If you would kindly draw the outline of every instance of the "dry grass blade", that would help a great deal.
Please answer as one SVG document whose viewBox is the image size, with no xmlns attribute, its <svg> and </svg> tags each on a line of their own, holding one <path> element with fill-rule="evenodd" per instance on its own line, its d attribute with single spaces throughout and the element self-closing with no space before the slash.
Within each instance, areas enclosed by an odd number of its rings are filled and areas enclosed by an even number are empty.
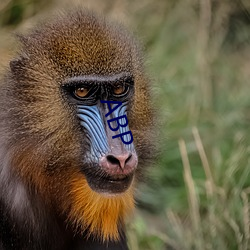
<svg viewBox="0 0 250 250">
<path fill-rule="evenodd" d="M 184 169 L 184 179 L 187 186 L 188 192 L 189 207 L 190 215 L 194 233 L 197 237 L 197 241 L 198 249 L 202 249 L 202 242 L 203 242 L 201 230 L 201 222 L 199 208 L 199 202 L 196 194 L 194 181 L 192 177 L 190 165 L 187 152 L 185 141 L 182 139 L 180 140 L 179 141 L 179 146 L 182 160 Z"/>
<path fill-rule="evenodd" d="M 243 249 L 246 250 L 248 249 L 250 237 L 250 229 L 249 231 L 250 225 L 249 208 L 249 201 L 247 195 L 245 191 L 242 191 L 241 194 L 242 199 L 243 203 L 243 218 L 244 234 Z"/>
<path fill-rule="evenodd" d="M 205 172 L 207 180 L 208 180 L 210 188 L 206 190 L 213 192 L 211 194 L 212 196 L 214 189 L 214 182 L 212 174 L 207 157 L 201 140 L 198 130 L 196 127 L 193 127 L 192 131 L 195 141 L 196 146 Z"/>
</svg>

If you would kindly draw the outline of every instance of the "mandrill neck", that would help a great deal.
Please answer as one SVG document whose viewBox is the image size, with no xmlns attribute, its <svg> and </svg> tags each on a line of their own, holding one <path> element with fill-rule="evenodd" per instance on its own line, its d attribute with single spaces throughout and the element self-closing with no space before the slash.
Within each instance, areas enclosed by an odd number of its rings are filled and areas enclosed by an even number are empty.
<svg viewBox="0 0 250 250">
<path fill-rule="evenodd" d="M 63 231 L 60 223 L 55 217 L 54 219 L 50 213 L 47 218 L 45 218 L 41 225 L 37 225 L 37 229 L 33 230 L 28 225 L 22 224 L 18 224 L 16 220 L 13 220 L 13 216 L 9 212 L 6 205 L 1 201 L 0 206 L 0 250 L 61 250 L 76 250 L 80 249 L 103 250 L 128 250 L 126 241 L 126 237 L 123 231 L 120 234 L 120 239 L 114 243 L 113 241 L 107 242 L 98 241 L 92 237 L 86 237 L 86 235 L 74 235 L 70 232 L 67 231 L 66 226 Z M 37 215 L 41 220 L 41 214 Z M 28 220 L 26 224 L 29 224 Z M 26 218 L 27 220 L 30 218 Z"/>
<path fill-rule="evenodd" d="M 81 234 L 74 234 L 70 227 L 65 224 L 65 220 L 59 217 L 56 212 L 46 207 L 38 193 L 34 193 L 30 187 L 29 188 L 24 185 L 19 178 L 16 177 L 7 170 L 3 163 L 0 163 L 0 179 L 5 180 L 5 185 L 0 187 L 0 250 L 73 250 L 81 249 L 102 250 L 128 250 L 125 233 L 121 229 L 119 240 L 115 242 L 113 241 L 106 242 L 96 240 L 94 237 L 87 237 L 88 232 Z"/>
</svg>

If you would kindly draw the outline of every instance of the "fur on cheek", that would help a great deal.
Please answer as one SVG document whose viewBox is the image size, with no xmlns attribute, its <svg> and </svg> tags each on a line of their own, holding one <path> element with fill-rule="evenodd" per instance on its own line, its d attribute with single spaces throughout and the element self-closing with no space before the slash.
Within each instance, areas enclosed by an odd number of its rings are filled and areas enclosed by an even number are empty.
<svg viewBox="0 0 250 250">
<path fill-rule="evenodd" d="M 119 240 L 119 232 L 118 227 L 120 223 L 123 223 L 128 214 L 130 214 L 134 208 L 134 204 L 133 185 L 124 193 L 113 196 L 106 196 L 93 191 L 89 186 L 86 179 L 80 174 L 74 178 L 71 183 L 71 189 L 69 194 L 71 203 L 69 211 L 68 220 L 71 221 L 78 230 L 80 229 L 82 232 L 88 229 L 88 236 L 92 235 L 105 241 L 112 240 Z"/>
</svg>

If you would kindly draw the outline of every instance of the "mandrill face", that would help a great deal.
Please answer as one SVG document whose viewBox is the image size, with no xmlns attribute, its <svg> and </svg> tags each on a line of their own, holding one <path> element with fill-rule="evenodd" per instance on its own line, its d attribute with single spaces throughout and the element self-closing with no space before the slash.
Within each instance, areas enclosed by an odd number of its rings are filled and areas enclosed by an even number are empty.
<svg viewBox="0 0 250 250">
<path fill-rule="evenodd" d="M 138 162 L 138 157 L 133 142 L 133 137 L 131 132 L 126 132 L 129 128 L 126 116 L 129 102 L 134 98 L 134 81 L 131 73 L 126 72 L 118 74 L 110 76 L 96 75 L 86 75 L 68 78 L 62 87 L 63 93 L 67 98 L 67 102 L 73 106 L 76 111 L 80 124 L 81 133 L 85 135 L 85 140 L 81 141 L 88 144 L 88 151 L 82 155 L 82 165 L 81 170 L 92 190 L 104 194 L 115 194 L 125 192 L 131 185 L 136 169 Z M 112 123 L 114 130 L 110 125 Z M 107 121 L 106 115 L 109 117 Z"/>
<path fill-rule="evenodd" d="M 54 20 L 35 29 L 28 35 L 21 37 L 22 49 L 17 58 L 10 63 L 11 70 L 6 77 L 6 83 L 3 89 L 4 97 L 0 104 L 4 107 L 0 117 L 4 121 L 1 125 L 5 134 L 5 147 L 9 149 L 8 160 L 13 172 L 23 183 L 31 188 L 48 208 L 64 218 L 64 223 L 71 226 L 81 234 L 96 235 L 104 240 L 119 238 L 119 228 L 126 216 L 134 208 L 134 186 L 152 152 L 150 132 L 153 122 L 148 81 L 145 75 L 140 51 L 137 43 L 123 27 L 110 23 L 104 19 L 86 11 L 78 11 L 70 14 L 63 15 Z"/>
</svg>

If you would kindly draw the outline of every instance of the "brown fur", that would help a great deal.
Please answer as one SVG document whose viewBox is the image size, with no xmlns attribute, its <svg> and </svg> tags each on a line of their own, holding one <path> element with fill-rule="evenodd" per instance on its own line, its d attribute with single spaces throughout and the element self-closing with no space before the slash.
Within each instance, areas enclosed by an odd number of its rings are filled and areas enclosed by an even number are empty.
<svg viewBox="0 0 250 250">
<path fill-rule="evenodd" d="M 150 153 L 151 138 L 149 134 L 152 127 L 152 113 L 149 100 L 148 80 L 144 74 L 143 64 L 137 43 L 127 31 L 119 25 L 115 25 L 87 11 L 78 11 L 67 15 L 63 15 L 52 21 L 38 27 L 29 34 L 21 37 L 22 49 L 17 58 L 11 62 L 11 70 L 7 75 L 1 91 L 2 94 L 0 104 L 3 108 L 0 112 L 0 136 L 1 140 L 0 145 L 2 162 L 5 161 L 11 173 L 21 180 L 28 189 L 36 190 L 48 208 L 66 216 L 68 224 L 74 226 L 82 232 L 88 230 L 89 234 L 93 234 L 106 240 L 118 238 L 118 225 L 123 224 L 125 216 L 130 213 L 134 206 L 134 187 L 136 179 L 126 192 L 112 197 L 101 195 L 91 190 L 79 168 L 80 157 L 86 149 L 82 148 L 80 131 L 75 113 L 62 97 L 60 86 L 67 77 L 90 74 L 99 75 L 111 75 L 129 71 L 134 76 L 135 84 L 135 94 L 129 116 L 130 128 L 134 136 L 135 147 L 139 156 L 139 169 L 145 165 L 142 156 Z"/>
</svg>

